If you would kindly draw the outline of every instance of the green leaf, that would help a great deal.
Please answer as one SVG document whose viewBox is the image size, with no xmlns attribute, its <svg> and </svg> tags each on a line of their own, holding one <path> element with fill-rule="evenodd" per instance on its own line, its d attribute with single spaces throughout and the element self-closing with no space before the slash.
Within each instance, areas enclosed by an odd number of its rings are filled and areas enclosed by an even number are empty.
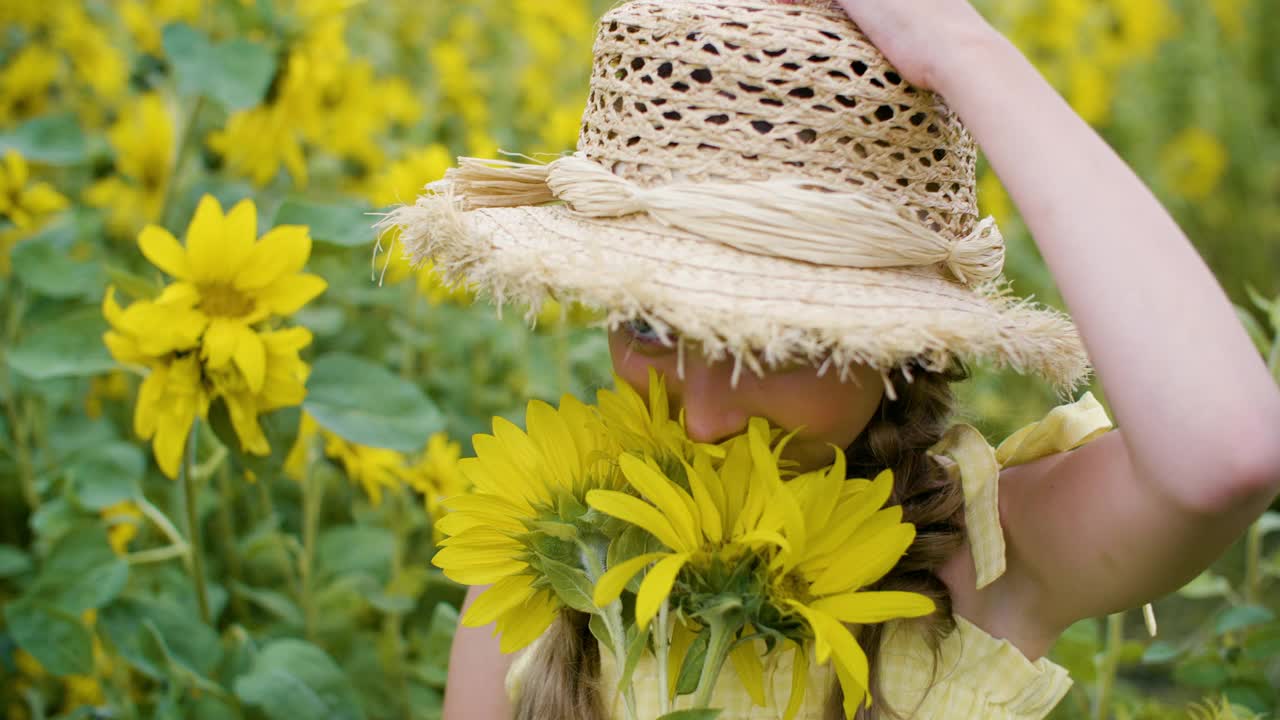
<svg viewBox="0 0 1280 720">
<path fill-rule="evenodd" d="M 96 522 L 79 524 L 58 540 L 28 593 L 29 597 L 50 603 L 69 613 L 78 614 L 88 609 L 103 607 L 119 594 L 128 579 L 129 566 L 123 559 L 115 555 L 108 543 L 105 528 Z"/>
<path fill-rule="evenodd" d="M 116 368 L 117 364 L 110 356 L 101 339 L 108 326 L 97 308 L 85 308 L 68 314 L 53 322 L 37 328 L 9 353 L 8 362 L 12 369 L 33 380 L 44 380 L 63 377 L 80 377 L 96 375 Z"/>
<path fill-rule="evenodd" d="M 692 694 L 697 690 L 703 667 L 707 659 L 707 654 L 710 637 L 710 627 L 703 627 L 689 647 L 679 672 L 676 687 L 676 695 Z"/>
<path fill-rule="evenodd" d="M 559 599 L 567 606 L 582 612 L 593 613 L 598 611 L 592 599 L 592 583 L 584 571 L 544 557 L 540 559 L 540 565 Z"/>
<path fill-rule="evenodd" d="M 66 470 L 67 478 L 75 500 L 83 508 L 95 511 L 140 495 L 140 482 L 145 475 L 146 465 L 146 456 L 136 445 L 125 443 L 113 443 L 108 445 L 96 447 L 76 456 Z"/>
<path fill-rule="evenodd" d="M 633 625 L 627 627 L 628 640 L 627 655 L 618 683 L 619 687 L 627 687 L 631 682 L 632 676 L 647 647 L 653 626 L 652 624 L 642 632 Z"/>
<path fill-rule="evenodd" d="M 354 356 L 343 354 L 330 354 L 315 360 L 307 385 L 308 394 L 303 406 L 321 426 L 348 441 L 362 445 L 392 449 L 409 454 L 422 449 L 430 435 L 444 428 L 444 418 L 438 408 L 422 392 L 418 386 L 392 374 L 383 367 Z"/>
<path fill-rule="evenodd" d="M 720 709 L 706 708 L 704 709 L 691 709 L 679 710 L 668 713 L 661 716 L 656 720 L 716 720 L 724 710 Z"/>
<path fill-rule="evenodd" d="M 1164 641 L 1156 641 L 1147 647 L 1141 658 L 1142 663 L 1147 664 L 1160 664 L 1170 662 L 1178 658 L 1183 652 L 1171 643 Z"/>
<path fill-rule="evenodd" d="M 1256 605 L 1243 605 L 1230 608 L 1219 614 L 1215 621 L 1215 634 L 1219 636 L 1251 626 L 1267 623 L 1275 620 L 1275 613 L 1268 608 Z"/>
<path fill-rule="evenodd" d="M 424 680 L 435 687 L 444 688 L 447 678 L 449 657 L 459 618 L 459 613 L 452 605 L 443 602 L 436 604 L 431 617 L 428 631 L 421 650 L 425 656 Z"/>
<path fill-rule="evenodd" d="M 1262 326 L 1253 315 L 1250 311 L 1237 305 L 1234 308 L 1238 318 L 1246 330 L 1258 351 L 1264 355 L 1268 352 L 1271 342 Z"/>
<path fill-rule="evenodd" d="M 87 144 L 78 118 L 71 112 L 37 117 L 29 120 L 6 133 L 0 134 L 0 157 L 12 148 L 29 161 L 55 165 L 73 165 L 83 162 L 87 155 Z"/>
<path fill-rule="evenodd" d="M 210 675 L 221 659 L 222 649 L 217 634 L 213 629 L 199 621 L 193 608 L 185 607 L 170 600 L 155 598 L 124 597 L 99 611 L 99 625 L 123 658 L 140 671 L 155 679 L 163 678 L 168 672 L 166 665 L 171 657 L 201 675 Z M 163 641 L 164 655 L 157 655 L 156 632 Z"/>
<path fill-rule="evenodd" d="M 257 589 L 236 581 L 233 585 L 234 593 L 243 597 L 252 603 L 266 610 L 287 624 L 301 627 L 304 623 L 304 616 L 294 601 L 282 593 L 269 589 Z"/>
<path fill-rule="evenodd" d="M 321 243 L 341 247 L 373 247 L 377 235 L 372 227 L 377 218 L 369 214 L 372 208 L 368 205 L 356 202 L 311 202 L 297 198 L 289 198 L 277 210 L 273 226 L 285 224 L 309 226 L 312 240 Z"/>
<path fill-rule="evenodd" d="M 5 544 L 0 544 L 0 578 L 8 578 L 20 575 L 30 570 L 32 566 L 31 561 L 27 554 L 19 548 Z"/>
<path fill-rule="evenodd" d="M 272 720 L 294 720 L 298 718 L 325 718 L 329 720 L 357 720 L 364 717 L 355 692 L 341 670 L 323 650 L 306 642 L 292 639 L 281 639 L 270 644 L 259 653 L 250 672 L 235 681 L 235 693 L 246 704 L 257 706 Z"/>
<path fill-rule="evenodd" d="M 3 611 L 8 628 L 17 645 L 35 657 L 47 671 L 57 676 L 89 674 L 93 672 L 92 634 L 80 622 L 76 616 L 50 604 L 36 601 L 21 601 L 8 604 Z"/>
<path fill-rule="evenodd" d="M 210 427 L 223 445 L 231 451 L 237 465 L 252 472 L 257 478 L 269 478 L 281 475 L 288 456 L 297 438 L 301 411 L 299 406 L 282 408 L 259 416 L 258 421 L 270 448 L 269 455 L 261 456 L 244 452 L 241 448 L 239 438 L 233 427 L 225 401 L 220 399 L 211 405 L 209 413 Z"/>
<path fill-rule="evenodd" d="M 1273 658 L 1280 658 L 1280 623 L 1274 623 L 1251 631 L 1245 639 L 1244 648 L 1245 657 L 1251 660 L 1264 662 Z"/>
<path fill-rule="evenodd" d="M 1259 532 L 1264 536 L 1275 531 L 1280 530 L 1280 512 L 1274 511 L 1265 511 L 1256 522 Z"/>
<path fill-rule="evenodd" d="M 343 575 L 360 574 L 371 576 L 382 586 L 388 581 L 396 543 L 395 535 L 387 528 L 368 526 L 345 525 L 327 528 L 320 535 L 317 548 L 320 577 L 336 578 Z"/>
<path fill-rule="evenodd" d="M 1252 302 L 1258 309 L 1267 314 L 1269 322 L 1274 332 L 1280 333 L 1280 297 L 1269 300 L 1265 298 L 1250 284 L 1246 284 L 1246 292 Z"/>
<path fill-rule="evenodd" d="M 272 51 L 264 45 L 238 37 L 214 46 L 200 31 L 176 22 L 165 27 L 162 34 L 162 44 L 176 74 L 179 91 L 185 96 L 203 96 L 217 101 L 228 111 L 245 109 L 258 104 L 263 98 L 276 72 L 277 61 Z"/>
<path fill-rule="evenodd" d="M 1228 597 L 1231 593 L 1230 583 L 1223 577 L 1217 575 L 1210 571 L 1206 571 L 1176 592 L 1181 595 L 1195 599 L 1203 599 L 1217 597 Z"/>
<path fill-rule="evenodd" d="M 25 285 L 37 293 L 52 298 L 80 298 L 95 302 L 102 297 L 107 278 L 99 262 L 73 260 L 67 251 L 79 231 L 73 219 L 65 217 L 47 226 L 34 236 L 18 244 L 12 251 L 13 272 L 22 279 Z"/>
<path fill-rule="evenodd" d="M 1214 654 L 1204 653 L 1181 662 L 1174 668 L 1174 677 L 1180 684 L 1201 689 L 1214 689 L 1222 686 L 1229 678 L 1229 669 L 1221 659 Z"/>
</svg>

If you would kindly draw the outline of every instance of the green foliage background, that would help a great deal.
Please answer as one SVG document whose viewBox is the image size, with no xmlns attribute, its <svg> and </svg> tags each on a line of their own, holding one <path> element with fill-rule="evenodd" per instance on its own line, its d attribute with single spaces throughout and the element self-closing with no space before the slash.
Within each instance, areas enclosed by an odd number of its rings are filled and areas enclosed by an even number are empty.
<svg viewBox="0 0 1280 720">
<path fill-rule="evenodd" d="M 438 718 L 461 590 L 430 569 L 432 486 L 392 480 L 377 504 L 363 490 L 421 460 L 449 465 L 449 456 L 422 451 L 429 435 L 444 433 L 464 446 L 498 414 L 519 421 L 528 398 L 586 397 L 609 378 L 603 335 L 566 315 L 546 314 L 531 332 L 519 307 L 501 317 L 393 261 L 379 285 L 369 216 L 439 177 L 454 154 L 562 152 L 573 147 L 589 69 L 593 19 L 607 6 L 602 0 L 467 0 L 463 2 L 304 0 L 47 0 L 0 6 L 0 153 L 22 156 L 29 173 L 0 172 L 0 633 L 0 710 L 8 718 Z M 1280 282 L 1280 50 L 1280 15 L 1269 0 L 976 0 L 977 4 L 1144 178 L 1200 249 L 1274 369 L 1280 363 Z M 153 297 L 164 280 L 136 249 L 137 232 L 150 222 L 180 233 L 205 192 L 229 204 L 252 197 L 261 227 L 306 223 L 315 242 L 308 269 L 325 277 L 330 289 L 292 319 L 314 332 L 306 410 L 327 435 L 302 442 L 303 474 L 291 478 L 282 468 L 298 437 L 299 408 L 264 416 L 271 456 L 243 456 L 218 407 L 195 431 L 187 484 L 165 480 L 131 427 L 138 375 L 116 363 L 103 347 L 101 301 L 108 284 L 135 298 Z M 1156 607 L 1161 636 L 1148 639 L 1138 613 L 1078 623 L 1052 651 L 1077 681 L 1055 718 L 1182 718 L 1197 699 L 1227 697 L 1239 717 L 1280 712 L 1280 602 L 1277 598 L 1279 516 L 1270 513 L 1210 571 Z M 961 389 L 966 415 L 994 440 L 1041 415 L 1059 399 L 1034 381 L 981 371 Z M 1051 278 L 995 176 L 983 167 L 981 201 L 1000 220 L 1009 244 L 1009 272 L 1018 291 L 1061 306 Z M 65 201 L 25 214 L 22 192 L 44 182 Z"/>
</svg>

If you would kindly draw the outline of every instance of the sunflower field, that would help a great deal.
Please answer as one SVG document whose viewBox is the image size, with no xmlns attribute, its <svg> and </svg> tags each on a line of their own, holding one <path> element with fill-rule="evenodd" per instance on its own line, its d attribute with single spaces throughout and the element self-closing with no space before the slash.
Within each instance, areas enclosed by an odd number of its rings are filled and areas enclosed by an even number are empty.
<svg viewBox="0 0 1280 720">
<path fill-rule="evenodd" d="M 463 589 L 431 566 L 441 499 L 467 490 L 457 465 L 498 416 L 522 424 L 527 400 L 591 395 L 611 382 L 606 338 L 580 307 L 492 308 L 400 258 L 396 237 L 371 230 L 380 214 L 440 178 L 456 156 L 571 151 L 587 89 L 595 20 L 611 0 L 4 0 L 0 12 L 0 709 L 3 718 L 438 719 Z M 1178 219 L 1239 306 L 1240 316 L 1280 379 L 1280 49 L 1280 16 L 1271 0 L 974 0 L 1135 169 Z M 1054 718 L 1248 718 L 1280 715 L 1280 513 L 1268 513 L 1213 569 L 1155 607 L 1160 633 L 1151 639 L 1138 612 L 1077 623 L 1052 651 L 1077 682 Z M 1044 413 L 1058 399 L 1036 382 L 981 370 L 961 388 L 963 415 L 995 440 Z M 1005 230 L 1014 289 L 1060 306 L 1051 278 L 997 178 L 983 165 L 979 199 Z"/>
</svg>

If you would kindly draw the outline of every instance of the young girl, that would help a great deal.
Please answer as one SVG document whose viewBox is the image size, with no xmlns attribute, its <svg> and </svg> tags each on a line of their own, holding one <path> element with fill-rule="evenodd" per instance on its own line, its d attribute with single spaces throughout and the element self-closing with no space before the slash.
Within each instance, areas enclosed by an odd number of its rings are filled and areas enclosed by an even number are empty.
<svg viewBox="0 0 1280 720">
<path fill-rule="evenodd" d="M 1071 679 L 1043 656 L 1071 622 L 1140 606 L 1181 586 L 1211 563 L 1262 512 L 1280 489 L 1280 395 L 1211 273 L 1150 191 L 1012 46 L 964 0 L 631 0 L 602 19 L 578 155 L 547 166 L 469 163 L 395 218 L 416 255 L 503 298 L 536 302 L 546 293 L 610 310 L 610 346 L 618 375 L 643 389 L 650 366 L 661 372 L 694 440 L 713 442 L 741 431 L 752 415 L 800 432 L 787 450 L 803 470 L 829 463 L 829 444 L 847 448 L 851 478 L 895 469 L 895 502 L 918 530 L 915 544 L 877 589 L 906 589 L 934 597 L 940 612 L 922 621 L 861 626 L 857 638 L 871 660 L 874 705 L 864 717 L 1042 719 L 1065 694 Z M 445 719 L 608 718 L 615 670 L 585 628 L 584 615 L 568 612 L 514 664 L 487 629 L 460 628 L 453 643 Z M 1062 407 L 994 452 L 971 427 L 949 425 L 950 383 L 964 376 L 964 359 L 982 359 L 1039 374 L 1069 390 L 1088 372 L 1081 338 L 1120 424 L 1114 432 L 1091 396 Z M 986 154 L 1026 221 L 1080 330 L 1054 312 L 1016 301 L 998 288 L 1003 244 L 990 219 L 979 221 L 973 195 L 974 149 L 970 134 Z M 725 719 L 778 717 L 776 708 L 755 707 L 728 669 L 716 698 Z M 806 703 L 801 718 L 840 718 L 839 691 L 819 666 L 809 685 L 831 688 L 827 702 Z M 642 665 L 634 681 L 643 690 L 652 679 Z"/>
</svg>

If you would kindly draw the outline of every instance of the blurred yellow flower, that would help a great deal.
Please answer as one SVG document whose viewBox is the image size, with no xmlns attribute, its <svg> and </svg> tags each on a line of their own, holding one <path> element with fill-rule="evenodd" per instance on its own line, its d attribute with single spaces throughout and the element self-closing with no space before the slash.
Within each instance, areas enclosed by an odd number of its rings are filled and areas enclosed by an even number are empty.
<svg viewBox="0 0 1280 720">
<path fill-rule="evenodd" d="M 423 495 L 427 513 L 435 520 L 442 516 L 444 512 L 441 500 L 464 493 L 469 486 L 462 474 L 458 464 L 461 451 L 459 443 L 451 440 L 445 432 L 437 432 L 430 437 L 426 447 L 414 463 L 406 468 L 404 476 L 408 485 Z"/>
<path fill-rule="evenodd" d="M 454 162 L 453 156 L 445 145 L 431 144 L 426 146 L 410 150 L 380 173 L 372 176 L 367 185 L 365 195 L 375 206 L 386 206 L 399 203 L 412 203 L 424 190 L 426 184 L 441 179 Z"/>
<path fill-rule="evenodd" d="M 1211 133 L 1201 128 L 1192 127 L 1180 132 L 1162 151 L 1160 161 L 1161 172 L 1168 186 L 1181 197 L 1191 200 L 1203 199 L 1214 193 L 1221 181 L 1229 164 L 1229 155 L 1222 143 Z"/>
<path fill-rule="evenodd" d="M 1245 27 L 1244 9 L 1246 5 L 1246 0 L 1211 0 L 1210 5 L 1219 24 L 1226 35 L 1233 39 L 1238 38 L 1243 34 Z"/>
<path fill-rule="evenodd" d="M 260 332 L 257 336 L 265 349 L 265 375 L 260 388 L 255 390 L 238 367 L 224 366 L 219 369 L 206 368 L 208 380 L 214 395 L 223 399 L 239 442 L 245 451 L 260 455 L 270 454 L 270 447 L 258 421 L 258 415 L 277 409 L 301 404 L 306 395 L 306 382 L 311 369 L 299 356 L 300 351 L 312 342 L 311 332 L 305 328 L 295 327 L 281 330 Z"/>
<path fill-rule="evenodd" d="M 127 90 L 128 64 L 122 51 L 114 44 L 104 28 L 92 20 L 81 4 L 58 4 L 56 19 L 50 24 L 52 45 L 66 53 L 79 80 L 90 87 L 99 100 L 110 104 L 121 98 Z"/>
<path fill-rule="evenodd" d="M 403 483 L 403 475 L 406 459 L 402 454 L 394 450 L 364 446 L 349 442 L 331 433 L 323 432 L 325 439 L 325 454 L 339 461 L 349 479 L 363 488 L 372 503 L 376 506 L 381 503 L 383 490 L 399 488 Z"/>
<path fill-rule="evenodd" d="M 43 43 L 31 42 L 18 49 L 7 64 L 0 71 L 0 126 L 7 125 L 45 112 L 53 85 L 60 73 L 62 65 L 60 57 Z"/>
<path fill-rule="evenodd" d="M 275 227 L 257 240 L 257 211 L 252 199 L 242 200 L 224 215 L 221 204 L 208 194 L 201 199 L 187 231 L 185 248 L 166 230 L 152 224 L 139 235 L 139 247 L 148 260 L 178 281 L 165 288 L 165 298 L 192 308 L 208 321 L 201 345 L 201 357 L 213 373 L 232 363 L 243 375 L 251 393 L 261 392 L 266 375 L 266 342 L 249 327 L 272 316 L 290 315 L 322 293 L 327 283 L 319 276 L 301 273 L 312 248 L 307 226 L 284 225 Z"/>
<path fill-rule="evenodd" d="M 46 182 L 31 182 L 29 168 L 23 156 L 15 150 L 9 150 L 0 164 L 0 219 L 7 220 L 12 227 L 0 228 L 0 278 L 10 273 L 10 254 L 13 246 L 33 233 L 47 217 L 67 207 L 70 201 Z"/>
<path fill-rule="evenodd" d="M 202 4 L 200 0 L 118 0 L 116 10 L 128 31 L 141 50 L 159 56 L 163 51 L 161 44 L 161 31 L 166 24 L 177 21 L 194 22 L 199 16 Z"/>
<path fill-rule="evenodd" d="M 186 441 L 196 418 L 207 418 L 211 397 L 203 382 L 198 357 L 193 354 L 172 356 L 168 361 L 155 362 L 140 387 L 134 418 L 134 431 L 142 440 L 151 440 L 156 461 L 166 476 L 172 479 L 177 478 L 184 454 Z"/>
<path fill-rule="evenodd" d="M 109 229 L 116 235 L 131 236 L 148 223 L 160 221 L 173 163 L 175 129 L 171 111 L 158 93 L 148 93 L 138 97 L 127 106 L 107 134 L 114 153 L 116 173 L 93 184 L 85 192 L 85 202 L 91 206 L 105 208 L 108 212 L 107 220 Z"/>
<path fill-rule="evenodd" d="M 47 216 L 67 207 L 70 201 L 46 182 L 31 182 L 29 168 L 25 159 L 20 153 L 11 149 L 5 155 L 0 170 L 0 215 L 19 228 L 25 230 L 34 228 Z"/>
<path fill-rule="evenodd" d="M 983 215 L 992 215 L 1000 225 L 1004 225 L 1011 221 L 1015 211 L 1010 197 L 994 171 L 988 170 L 979 179 L 977 189 L 977 198 Z"/>
<path fill-rule="evenodd" d="M 1110 117 L 1112 98 L 1112 85 L 1107 73 L 1096 63 L 1083 59 L 1077 60 L 1073 59 L 1068 66 L 1068 79 L 1066 98 L 1082 119 L 1094 126 L 1105 123 Z"/>
<path fill-rule="evenodd" d="M 123 399 L 128 397 L 130 386 L 125 372 L 117 370 L 103 375 L 94 376 L 90 381 L 90 387 L 85 399 L 85 411 L 87 416 L 93 419 L 97 419 L 101 416 L 103 408 L 103 401 L 107 399 Z"/>
<path fill-rule="evenodd" d="M 108 541 L 115 553 L 120 556 L 128 555 L 128 545 L 137 534 L 141 520 L 143 516 L 141 511 L 133 501 L 126 500 L 111 505 L 102 509 L 99 514 L 102 519 L 108 526 Z"/>
<path fill-rule="evenodd" d="M 289 116 L 288 106 L 276 103 L 234 113 L 229 119 L 225 128 L 212 132 L 207 139 L 208 146 L 222 157 L 232 173 L 247 177 L 260 187 L 273 181 L 283 163 L 298 188 L 305 188 L 309 180 L 305 157 L 295 120 Z"/>
</svg>

